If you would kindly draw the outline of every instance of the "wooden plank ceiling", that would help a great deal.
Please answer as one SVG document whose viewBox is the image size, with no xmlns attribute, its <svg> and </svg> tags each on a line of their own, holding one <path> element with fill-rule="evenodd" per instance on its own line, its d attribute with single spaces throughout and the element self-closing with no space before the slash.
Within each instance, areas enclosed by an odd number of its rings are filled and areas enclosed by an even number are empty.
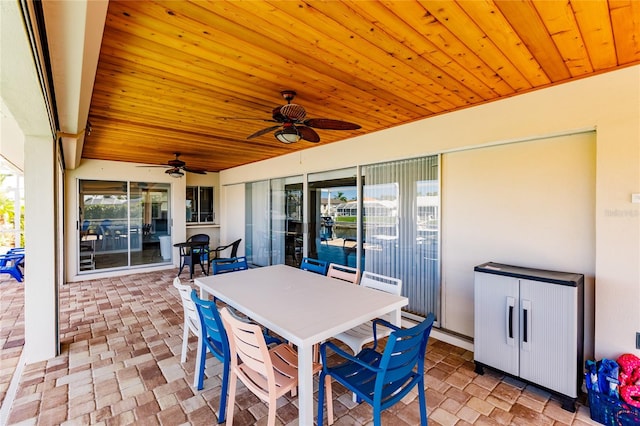
<svg viewBox="0 0 640 426">
<path fill-rule="evenodd" d="M 289 145 L 276 141 L 272 131 L 248 141 L 247 136 L 278 123 L 269 122 L 274 107 L 285 104 L 279 92 L 288 89 L 298 91 L 294 103 L 304 106 L 308 118 L 331 118 L 360 124 L 360 130 L 317 130 L 322 145 L 440 114 L 635 64 L 640 63 L 640 2 L 632 0 L 537 1 L 493 0 L 463 1 L 212 1 L 110 1 L 89 116 L 92 130 L 85 140 L 82 158 L 164 164 L 179 150 L 188 166 L 217 171 L 318 145 L 304 140 Z"/>
</svg>

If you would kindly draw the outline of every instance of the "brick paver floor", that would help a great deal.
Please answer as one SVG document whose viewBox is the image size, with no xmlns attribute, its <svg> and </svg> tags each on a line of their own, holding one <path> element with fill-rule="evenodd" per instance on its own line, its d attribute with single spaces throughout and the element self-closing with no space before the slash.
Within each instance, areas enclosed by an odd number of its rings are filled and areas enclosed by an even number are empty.
<svg viewBox="0 0 640 426">
<path fill-rule="evenodd" d="M 191 337 L 186 363 L 180 363 L 183 312 L 177 292 L 171 284 L 177 270 L 162 271 L 65 284 L 60 290 L 60 333 L 62 352 L 57 358 L 25 366 L 8 420 L 10 425 L 83 425 L 94 424 L 113 425 L 136 424 L 145 425 L 216 424 L 220 394 L 220 363 L 214 358 L 208 358 L 204 391 L 197 391 L 192 387 L 195 358 L 196 339 Z M 473 353 L 431 338 L 426 357 L 426 391 L 430 425 L 502 424 L 523 425 L 595 424 L 589 418 L 588 408 L 579 403 L 577 414 L 562 410 L 558 401 L 545 392 L 490 372 L 480 376 L 473 372 Z M 0 330 L 0 394 L 4 397 L 23 344 L 22 285 L 13 281 L 1 281 Z M 369 406 L 352 402 L 351 394 L 334 383 L 333 392 L 336 425 L 367 425 L 372 423 L 372 412 Z M 235 425 L 266 425 L 267 406 L 241 386 L 236 397 Z M 398 426 L 419 424 L 418 403 L 414 392 L 383 414 L 383 424 Z M 279 401 L 276 425 L 297 425 L 297 399 L 287 396 Z"/>
</svg>

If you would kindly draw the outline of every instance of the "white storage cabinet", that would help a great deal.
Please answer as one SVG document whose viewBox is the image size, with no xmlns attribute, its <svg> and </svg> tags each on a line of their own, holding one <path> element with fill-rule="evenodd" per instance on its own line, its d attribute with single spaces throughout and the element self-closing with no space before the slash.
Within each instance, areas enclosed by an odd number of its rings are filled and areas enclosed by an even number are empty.
<svg viewBox="0 0 640 426">
<path fill-rule="evenodd" d="M 583 368 L 583 298 L 584 276 L 580 274 L 532 269 L 489 262 L 475 267 L 474 359 L 477 373 L 483 374 L 485 366 L 538 386 L 561 397 L 563 409 L 574 412 L 581 383 Z"/>
</svg>

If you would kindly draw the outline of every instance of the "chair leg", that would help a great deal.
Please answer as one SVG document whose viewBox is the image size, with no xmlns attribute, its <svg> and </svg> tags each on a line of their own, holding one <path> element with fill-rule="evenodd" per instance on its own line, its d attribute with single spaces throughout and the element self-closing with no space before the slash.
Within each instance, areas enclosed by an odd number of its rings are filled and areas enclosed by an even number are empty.
<svg viewBox="0 0 640 426">
<path fill-rule="evenodd" d="M 427 414 L 426 399 L 424 387 L 424 383 L 419 381 L 417 385 L 418 387 L 420 411 L 420 416 L 421 426 L 428 426 Z"/>
<path fill-rule="evenodd" d="M 227 396 L 229 381 L 230 360 L 226 360 L 223 365 L 223 373 L 222 380 L 221 395 L 219 413 L 218 423 L 223 423 L 226 418 L 227 400 Z"/>
<path fill-rule="evenodd" d="M 229 392 L 227 404 L 227 408 L 226 425 L 231 426 L 233 425 L 233 421 L 235 398 L 236 389 L 237 383 L 237 378 L 236 373 L 232 371 L 230 375 Z"/>
<path fill-rule="evenodd" d="M 325 385 L 326 382 L 325 377 L 330 379 L 330 376 L 324 374 L 324 372 L 321 372 L 319 380 L 318 395 L 318 405 L 317 426 L 323 426 L 323 417 Z"/>
<path fill-rule="evenodd" d="M 275 426 L 276 413 L 277 405 L 277 400 L 275 396 L 276 395 L 271 394 L 269 395 L 268 412 L 268 417 L 267 426 Z"/>
<path fill-rule="evenodd" d="M 199 335 L 198 340 L 198 344 L 196 364 L 194 378 L 194 387 L 198 390 L 203 390 L 204 373 L 206 361 L 206 345 Z"/>
<path fill-rule="evenodd" d="M 184 363 L 186 360 L 186 356 L 188 347 L 189 327 L 187 322 L 187 318 L 185 316 L 185 321 L 183 325 L 183 339 L 181 351 L 181 361 L 179 362 Z"/>
<path fill-rule="evenodd" d="M 332 398 L 332 389 L 331 376 L 327 375 L 325 377 L 326 398 L 328 425 L 332 425 L 334 422 L 333 399 Z M 319 404 L 323 402 L 319 400 Z"/>
</svg>

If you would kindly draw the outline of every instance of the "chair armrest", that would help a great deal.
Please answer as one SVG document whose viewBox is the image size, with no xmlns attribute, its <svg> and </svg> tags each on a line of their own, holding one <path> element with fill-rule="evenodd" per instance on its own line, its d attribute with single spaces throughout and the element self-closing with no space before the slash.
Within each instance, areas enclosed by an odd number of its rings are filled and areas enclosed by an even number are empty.
<svg viewBox="0 0 640 426">
<path fill-rule="evenodd" d="M 382 371 L 380 368 L 374 367 L 369 364 L 362 361 L 356 357 L 347 353 L 331 342 L 325 342 L 320 345 L 320 350 L 321 360 L 323 368 L 327 368 L 326 349 L 328 347 L 332 349 L 337 355 L 347 360 L 355 363 L 363 367 L 376 373 Z"/>
<path fill-rule="evenodd" d="M 378 340 L 377 339 L 377 325 L 379 324 L 386 327 L 397 331 L 401 330 L 401 327 L 396 326 L 393 324 L 385 320 L 380 318 L 377 318 L 373 320 L 373 332 L 374 344 L 373 349 L 375 350 L 377 347 Z"/>
<path fill-rule="evenodd" d="M 3 261 L 14 261 L 24 259 L 25 255 L 26 254 L 20 253 L 11 254 L 7 253 L 9 254 L 4 254 L 0 255 L 0 260 Z"/>
<path fill-rule="evenodd" d="M 219 246 L 214 249 L 210 250 L 213 251 L 221 251 L 232 246 L 233 244 L 234 243 L 223 246 Z"/>
</svg>

